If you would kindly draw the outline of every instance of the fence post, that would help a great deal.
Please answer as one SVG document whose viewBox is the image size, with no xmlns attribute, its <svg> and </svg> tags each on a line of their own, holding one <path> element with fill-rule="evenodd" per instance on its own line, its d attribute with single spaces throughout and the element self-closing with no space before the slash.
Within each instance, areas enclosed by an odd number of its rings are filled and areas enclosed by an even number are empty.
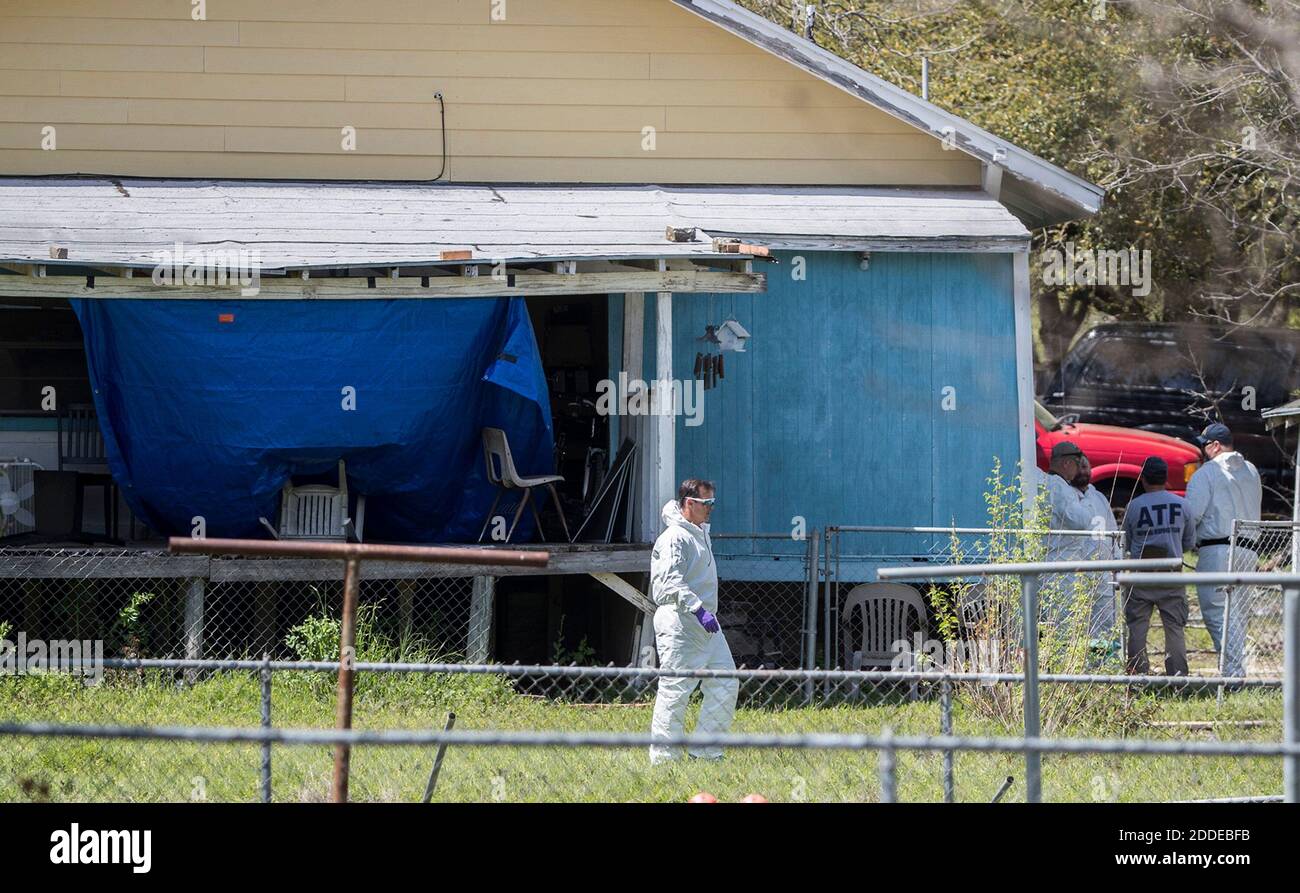
<svg viewBox="0 0 1300 893">
<path fill-rule="evenodd" d="M 1283 692 L 1283 743 L 1293 746 L 1300 744 L 1300 588 L 1289 586 L 1283 588 L 1284 642 Z M 1293 803 L 1300 802 L 1300 756 L 1290 754 L 1283 758 L 1284 776 L 1283 792 L 1284 802 Z"/>
<path fill-rule="evenodd" d="M 833 582 L 831 569 L 830 556 L 835 528 L 826 527 L 823 555 L 823 621 L 823 637 L 824 669 L 831 670 L 836 666 L 832 659 L 832 653 L 836 638 L 831 624 L 832 586 Z M 831 680 L 828 674 L 824 684 L 824 695 L 828 700 L 831 692 Z"/>
<path fill-rule="evenodd" d="M 474 576 L 472 582 L 470 613 L 467 648 L 467 662 L 473 664 L 487 663 L 490 657 L 490 646 L 495 597 L 495 576 Z"/>
<path fill-rule="evenodd" d="M 266 730 L 271 728 L 272 673 L 270 665 L 271 657 L 269 653 L 264 653 L 262 667 L 260 671 L 261 691 L 261 727 Z M 264 741 L 261 748 L 261 802 L 272 803 L 271 756 L 271 741 Z"/>
<path fill-rule="evenodd" d="M 1225 587 L 1225 598 L 1221 625 L 1218 658 L 1218 674 L 1221 678 L 1225 675 L 1226 657 L 1228 641 L 1230 618 L 1232 614 L 1232 604 L 1236 587 Z M 1236 569 L 1235 550 L 1238 534 L 1238 525 L 1239 519 L 1234 518 L 1231 523 L 1229 540 L 1228 571 L 1234 573 Z M 1223 704 L 1225 688 L 1221 683 L 1217 688 L 1216 701 L 1217 706 L 1221 708 Z"/>
<path fill-rule="evenodd" d="M 944 678 L 941 684 L 941 734 L 948 737 L 953 733 L 952 710 L 952 688 L 950 680 Z M 946 748 L 943 752 L 943 781 L 944 803 L 955 803 L 954 777 L 954 751 L 950 748 Z"/>
<path fill-rule="evenodd" d="M 1038 738 L 1041 733 L 1041 724 L 1038 673 L 1038 596 L 1039 574 L 1025 574 L 1020 577 L 1023 605 L 1025 638 L 1024 645 L 1024 734 L 1026 738 Z M 1041 752 L 1027 750 L 1025 754 L 1026 774 L 1026 800 L 1031 803 L 1041 802 Z"/>
<path fill-rule="evenodd" d="M 358 597 L 360 570 L 360 558 L 346 558 L 345 563 L 339 670 L 336 697 L 336 728 L 342 732 L 351 729 L 355 654 L 355 616 Z M 350 747 L 345 742 L 335 746 L 332 793 L 332 802 L 347 802 L 350 762 Z"/>
<path fill-rule="evenodd" d="M 184 655 L 187 660 L 201 660 L 203 656 L 204 624 L 204 609 L 206 580 L 202 578 L 192 578 L 187 581 L 184 605 Z M 182 675 L 187 685 L 196 682 L 198 671 L 187 668 Z"/>
<path fill-rule="evenodd" d="M 897 803 L 896 752 L 892 745 L 892 730 L 887 727 L 882 732 L 883 744 L 878 757 L 878 764 L 882 803 Z"/>
<path fill-rule="evenodd" d="M 802 668 L 808 670 L 815 669 L 816 659 L 816 645 L 818 574 L 820 556 L 821 530 L 815 527 L 809 542 L 808 555 L 808 572 L 805 598 L 803 658 Z M 806 705 L 812 702 L 814 684 L 811 677 L 804 682 L 804 700 Z"/>
</svg>

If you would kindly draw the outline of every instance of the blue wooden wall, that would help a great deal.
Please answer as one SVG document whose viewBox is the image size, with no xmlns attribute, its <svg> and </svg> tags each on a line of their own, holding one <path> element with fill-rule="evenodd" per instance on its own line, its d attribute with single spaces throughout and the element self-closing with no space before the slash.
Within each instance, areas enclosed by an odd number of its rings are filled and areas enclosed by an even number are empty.
<svg viewBox="0 0 1300 893">
<path fill-rule="evenodd" d="M 785 532 L 796 514 L 805 517 L 809 527 L 832 524 L 975 525 L 985 523 L 984 484 L 997 456 L 1011 475 L 1018 461 L 1012 266 L 1011 254 L 874 253 L 865 272 L 854 252 L 778 252 L 780 264 L 754 264 L 769 276 L 767 293 L 754 295 L 675 295 L 673 305 L 674 377 L 690 379 L 705 327 L 735 317 L 752 333 L 747 352 L 726 354 L 726 379 L 704 394 L 703 424 L 693 428 L 677 418 L 677 475 L 715 479 L 719 489 L 713 529 L 730 532 Z M 611 302 L 610 337 L 615 379 L 621 356 L 622 296 Z M 648 295 L 645 352 L 648 376 L 654 368 L 654 295 Z M 806 260 L 806 280 L 792 279 L 796 253 Z M 943 388 L 955 388 L 955 410 L 942 410 Z"/>
</svg>

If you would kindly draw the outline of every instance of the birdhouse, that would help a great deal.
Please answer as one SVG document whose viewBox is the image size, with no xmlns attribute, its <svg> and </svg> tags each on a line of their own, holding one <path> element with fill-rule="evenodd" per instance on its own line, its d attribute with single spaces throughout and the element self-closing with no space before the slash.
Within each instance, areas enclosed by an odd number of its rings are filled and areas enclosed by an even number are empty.
<svg viewBox="0 0 1300 893">
<path fill-rule="evenodd" d="M 721 351 L 744 352 L 746 342 L 751 335 L 737 320 L 729 319 L 718 327 L 715 334 Z"/>
</svg>

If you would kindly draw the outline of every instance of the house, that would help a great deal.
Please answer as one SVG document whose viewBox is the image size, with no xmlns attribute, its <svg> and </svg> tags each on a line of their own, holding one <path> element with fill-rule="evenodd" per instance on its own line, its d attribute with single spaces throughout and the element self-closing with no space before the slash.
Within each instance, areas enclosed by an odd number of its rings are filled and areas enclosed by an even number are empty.
<svg viewBox="0 0 1300 893">
<path fill-rule="evenodd" d="M 562 471 L 574 486 L 630 435 L 637 445 L 630 486 L 634 543 L 654 538 L 659 508 L 686 474 L 718 481 L 718 531 L 777 534 L 832 524 L 980 524 L 984 481 L 995 462 L 1034 464 L 1028 245 L 1030 229 L 1096 212 L 1102 190 L 725 0 L 331 0 L 269 4 L 235 0 L 200 7 L 166 0 L 13 1 L 0 15 L 0 262 L 4 328 L 23 332 L 0 352 L 0 452 L 48 453 L 53 437 L 39 387 L 53 374 L 115 414 L 87 385 L 64 301 L 111 317 L 122 301 L 160 300 L 173 321 L 194 301 L 215 321 L 276 302 L 288 306 L 275 331 L 321 331 L 298 346 L 301 368 L 318 361 L 351 312 L 362 330 L 402 301 L 414 308 L 445 299 L 525 302 L 547 380 Z M 239 284 L 185 284 L 154 273 L 174 245 L 256 259 L 256 295 L 240 295 Z M 623 373 L 627 380 L 677 380 L 682 414 L 594 415 L 584 402 Z M 806 544 L 796 538 L 729 542 L 733 579 L 766 580 L 773 555 L 800 558 Z M 645 553 L 590 550 L 577 572 L 630 573 L 644 566 Z M 749 334 L 745 352 L 727 352 L 717 379 L 707 332 L 733 319 Z M 312 458 L 327 467 L 344 446 L 314 441 Z M 415 322 L 402 344 L 438 342 Z M 91 380 L 119 369 L 90 356 Z"/>
</svg>

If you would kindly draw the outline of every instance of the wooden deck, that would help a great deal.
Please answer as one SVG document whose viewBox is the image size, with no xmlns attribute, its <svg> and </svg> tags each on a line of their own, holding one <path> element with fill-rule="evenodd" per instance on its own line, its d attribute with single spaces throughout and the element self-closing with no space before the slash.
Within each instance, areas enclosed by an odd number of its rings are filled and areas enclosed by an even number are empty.
<svg viewBox="0 0 1300 893">
<path fill-rule="evenodd" d="M 103 579 L 164 578 L 205 579 L 213 583 L 236 582 L 337 580 L 342 577 L 341 561 L 309 559 L 213 557 L 170 554 L 159 546 L 91 547 L 75 544 L 51 544 L 18 548 L 0 548 L 0 579 Z M 489 553 L 493 548 L 550 552 L 550 563 L 543 569 L 480 565 L 441 565 L 386 561 L 364 562 L 362 568 L 363 577 L 373 579 L 578 574 L 648 572 L 651 544 L 632 544 L 544 544 L 481 546 Z"/>
</svg>

